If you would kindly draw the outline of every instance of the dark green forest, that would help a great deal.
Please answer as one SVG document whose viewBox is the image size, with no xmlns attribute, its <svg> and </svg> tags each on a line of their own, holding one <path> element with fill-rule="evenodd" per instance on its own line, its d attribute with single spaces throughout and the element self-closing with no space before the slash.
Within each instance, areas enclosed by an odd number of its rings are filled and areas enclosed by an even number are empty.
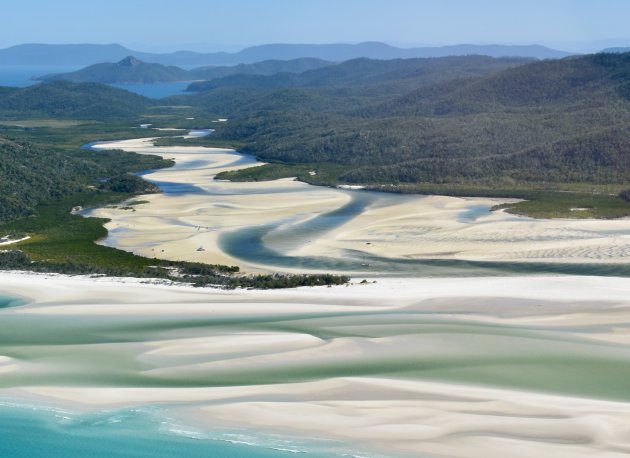
<svg viewBox="0 0 630 458">
<path fill-rule="evenodd" d="M 187 71 L 175 66 L 167 66 L 159 64 L 142 62 L 131 55 L 116 63 L 103 63 L 92 65 L 74 72 L 39 76 L 37 80 L 49 82 L 55 81 L 86 82 L 113 83 L 150 83 L 183 81 L 192 80 L 191 75 Z"/>
<path fill-rule="evenodd" d="M 145 113 L 151 107 L 157 105 L 157 102 L 133 93 L 98 83 L 74 83 L 63 81 L 57 81 L 52 83 L 32 85 L 24 88 L 0 87 L 0 120 L 5 119 L 53 118 L 91 120 L 109 120 L 119 118 L 133 118 Z"/>
<path fill-rule="evenodd" d="M 132 174 L 140 170 L 170 166 L 170 161 L 118 151 L 94 152 L 79 148 L 88 141 L 148 136 L 139 123 L 165 127 L 215 127 L 212 136 L 187 140 L 166 137 L 156 142 L 165 144 L 232 145 L 271 164 L 221 175 L 231 180 L 262 180 L 293 176 L 318 185 L 361 184 L 369 188 L 392 192 L 528 198 L 528 202 L 511 206 L 510 211 L 540 217 L 568 216 L 573 206 L 588 209 L 573 217 L 618 217 L 630 215 L 630 54 L 598 54 L 554 60 L 500 59 L 478 56 L 380 61 L 361 59 L 292 74 L 223 76 L 212 80 L 198 93 L 157 101 L 97 83 L 52 82 L 24 88 L 0 88 L 0 234 L 33 235 L 19 246 L 21 252 L 5 256 L 4 267 L 80 273 L 123 274 L 169 278 L 165 264 L 153 269 L 154 261 L 93 244 L 104 235 L 103 221 L 70 216 L 72 206 L 111 204 L 156 188 Z M 332 277 L 243 277 L 222 266 L 193 266 L 177 265 L 193 283 L 267 287 L 341 283 L 347 279 Z M 167 136 L 164 132 L 151 131 L 150 136 Z M 211 124 L 219 116 L 230 121 Z"/>
<path fill-rule="evenodd" d="M 230 118 L 230 122 L 217 131 L 216 138 L 244 143 L 241 149 L 266 161 L 288 164 L 334 163 L 342 165 L 337 181 L 347 183 L 406 185 L 412 184 L 457 185 L 474 184 L 481 188 L 528 189 L 535 183 L 547 188 L 552 183 L 591 183 L 595 185 L 626 185 L 630 179 L 628 124 L 630 120 L 630 54 L 599 54 L 517 65 L 482 76 L 462 77 L 459 71 L 450 74 L 438 72 L 442 80 L 416 75 L 410 70 L 391 72 L 377 71 L 371 75 L 369 62 L 355 62 L 361 70 L 352 78 L 338 68 L 338 78 L 327 77 L 290 88 L 269 89 L 271 77 L 256 86 L 251 79 L 243 86 L 218 87 L 187 99 L 191 103 Z M 374 66 L 397 65 L 386 60 Z M 334 73 L 331 67 L 312 71 Z M 243 171 L 243 178 L 253 172 Z"/>
</svg>

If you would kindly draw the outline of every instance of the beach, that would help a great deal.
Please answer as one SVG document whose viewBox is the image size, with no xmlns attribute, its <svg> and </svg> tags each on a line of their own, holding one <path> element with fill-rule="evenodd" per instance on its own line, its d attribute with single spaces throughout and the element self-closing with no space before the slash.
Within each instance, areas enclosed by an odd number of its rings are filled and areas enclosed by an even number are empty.
<svg viewBox="0 0 630 458">
<path fill-rule="evenodd" d="M 630 279 L 624 277 L 630 249 L 630 220 L 536 220 L 489 209 L 506 199 L 402 195 L 313 186 L 288 178 L 269 182 L 235 183 L 216 180 L 217 172 L 261 165 L 254 158 L 226 149 L 191 147 L 154 147 L 150 138 L 95 144 L 96 149 L 121 149 L 175 159 L 176 166 L 143 174 L 163 191 L 104 208 L 83 209 L 81 215 L 107 218 L 108 237 L 98 242 L 148 257 L 238 265 L 245 272 L 330 272 L 352 276 L 350 285 L 278 290 L 228 290 L 200 288 L 157 280 L 125 279 L 4 272 L 0 274 L 0 328 L 0 398 L 50 406 L 81 414 L 158 408 L 196 434 L 237 429 L 256 435 L 336 444 L 322 456 L 459 457 L 622 456 L 630 452 L 628 380 L 630 376 Z M 575 269 L 583 275 L 558 275 Z"/>
<path fill-rule="evenodd" d="M 88 210 L 83 214 L 111 219 L 106 225 L 110 235 L 101 243 L 149 257 L 237 265 L 248 272 L 365 271 L 372 274 L 386 273 L 375 264 L 391 265 L 391 271 L 407 274 L 413 263 L 428 260 L 461 262 L 583 264 L 623 265 L 630 259 L 630 219 L 606 220 L 535 219 L 512 215 L 503 211 L 490 211 L 493 206 L 510 201 L 506 199 L 403 195 L 312 186 L 290 179 L 263 182 L 233 183 L 213 179 L 219 172 L 261 165 L 252 158 L 231 150 L 197 147 L 154 147 L 150 138 L 97 144 L 96 149 L 117 148 L 144 154 L 156 154 L 176 161 L 176 167 L 156 171 L 144 176 L 165 190 L 162 194 L 143 196 L 141 200 L 147 202 L 129 208 L 124 205 Z M 364 264 L 370 264 L 371 269 L 361 269 Z M 340 259 L 348 262 L 337 265 Z"/>
<path fill-rule="evenodd" d="M 28 304 L 1 310 L 3 327 L 0 349 L 1 396 L 61 406 L 70 411 L 96 411 L 159 404 L 198 429 L 217 427 L 245 427 L 272 434 L 342 441 L 351 450 L 395 456 L 512 457 L 539 456 L 622 456 L 630 450 L 626 420 L 630 401 L 626 388 L 630 369 L 630 340 L 626 323 L 630 317 L 630 280 L 595 277 L 507 277 L 408 279 L 384 278 L 370 284 L 274 291 L 198 289 L 179 285 L 151 284 L 135 280 L 3 273 L 0 294 L 23 298 Z"/>
</svg>

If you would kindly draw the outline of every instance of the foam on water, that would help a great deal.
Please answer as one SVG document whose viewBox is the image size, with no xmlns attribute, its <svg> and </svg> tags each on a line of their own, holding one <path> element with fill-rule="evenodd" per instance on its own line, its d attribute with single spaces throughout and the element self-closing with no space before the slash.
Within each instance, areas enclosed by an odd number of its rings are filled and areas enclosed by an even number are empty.
<svg viewBox="0 0 630 458">
<path fill-rule="evenodd" d="M 309 443 L 298 439 L 292 440 L 270 436 L 266 437 L 238 431 L 201 431 L 172 419 L 166 410 L 150 406 L 86 414 L 76 414 L 56 407 L 27 404 L 12 400 L 0 400 L 0 433 L 3 439 L 0 443 L 0 456 L 39 458 L 76 458 L 88 456 L 98 458 L 148 457 L 155 458 L 182 456 L 193 458 L 213 456 L 229 458 L 280 458 L 298 454 L 313 458 L 341 456 L 358 456 L 347 450 L 339 449 L 337 443 L 327 441 Z"/>
</svg>

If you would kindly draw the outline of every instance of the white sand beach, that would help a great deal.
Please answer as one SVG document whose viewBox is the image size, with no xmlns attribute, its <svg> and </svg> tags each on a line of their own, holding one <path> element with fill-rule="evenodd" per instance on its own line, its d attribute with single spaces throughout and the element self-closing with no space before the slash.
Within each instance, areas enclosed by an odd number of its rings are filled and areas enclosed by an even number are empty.
<svg viewBox="0 0 630 458">
<path fill-rule="evenodd" d="M 230 150 L 194 147 L 153 147 L 150 138 L 101 144 L 96 148 L 118 148 L 146 154 L 156 154 L 176 160 L 176 167 L 157 171 L 147 176 L 150 181 L 194 185 L 200 192 L 152 195 L 141 198 L 149 203 L 135 206 L 133 211 L 116 208 L 95 209 L 85 214 L 112 219 L 106 226 L 111 235 L 102 243 L 149 257 L 239 265 L 246 271 L 293 271 L 301 269 L 295 266 L 266 266 L 263 259 L 237 259 L 226 252 L 219 242 L 222 235 L 248 228 L 268 225 L 272 228 L 261 240 L 269 249 L 287 256 L 345 258 L 350 251 L 357 256 L 410 260 L 419 259 L 441 259 L 516 262 L 587 263 L 626 263 L 630 258 L 630 219 L 608 220 L 541 220 L 515 216 L 501 211 L 489 212 L 493 206 L 506 200 L 483 198 L 459 198 L 439 196 L 408 196 L 318 187 L 287 179 L 268 182 L 236 183 L 214 180 L 218 172 L 259 165 Z M 316 224 L 317 219 L 350 204 L 358 195 L 368 201 L 364 208 L 333 227 L 300 237 L 298 228 Z"/>
<path fill-rule="evenodd" d="M 365 284 L 356 276 L 351 285 L 266 291 L 202 289 L 147 280 L 76 277 L 2 272 L 0 276 L 0 295 L 23 298 L 28 304 L 0 309 L 5 334 L 0 336 L 0 396 L 57 404 L 73 411 L 97 410 L 157 404 L 196 428 L 232 427 L 297 437 L 339 440 L 358 454 L 376 452 L 391 456 L 456 457 L 620 457 L 630 453 L 630 393 L 630 278 L 549 275 L 391 278 L 372 273 Z M 245 230 L 261 231 L 255 240 L 274 257 L 406 260 L 424 259 L 601 264 L 625 264 L 630 256 L 630 220 L 536 220 L 488 210 L 501 199 L 395 195 L 312 186 L 289 179 L 268 182 L 232 183 L 213 179 L 221 171 L 261 165 L 231 150 L 194 147 L 154 147 L 149 138 L 100 144 L 97 148 L 117 148 L 175 159 L 176 165 L 147 176 L 166 192 L 140 197 L 133 204 L 81 211 L 83 215 L 109 218 L 109 235 L 102 243 L 149 257 L 238 265 L 248 272 L 317 270 L 297 264 L 269 264 L 264 257 L 244 258 L 231 254 L 224 237 Z M 252 243 L 251 239 L 237 239 L 236 243 Z"/>
<path fill-rule="evenodd" d="M 341 440 L 354 450 L 375 451 L 392 455 L 472 457 L 590 456 L 621 457 L 630 452 L 629 426 L 630 398 L 614 400 L 623 392 L 630 361 L 630 279 L 564 276 L 403 279 L 377 279 L 377 283 L 272 291 L 199 289 L 104 278 L 1 273 L 0 294 L 20 296 L 33 302 L 22 306 L 0 310 L 3 322 L 12 322 L 16 335 L 0 345 L 0 375 L 4 388 L 0 395 L 58 404 L 69 410 L 103 409 L 146 404 L 161 404 L 198 428 L 217 426 L 250 427 L 262 432 Z M 596 374 L 581 358 L 590 356 L 604 363 Z M 457 369 L 468 361 L 490 377 L 477 380 L 478 372 Z M 41 334 L 46 337 L 47 347 L 22 345 Z M 435 373 L 429 367 L 437 361 L 448 365 Z M 13 338 L 22 342 L 19 352 L 8 342 Z M 25 338 L 20 327 L 28 327 L 34 335 Z M 609 386 L 599 389 L 596 384 L 604 379 Z M 150 380 L 162 380 L 157 387 Z"/>
</svg>

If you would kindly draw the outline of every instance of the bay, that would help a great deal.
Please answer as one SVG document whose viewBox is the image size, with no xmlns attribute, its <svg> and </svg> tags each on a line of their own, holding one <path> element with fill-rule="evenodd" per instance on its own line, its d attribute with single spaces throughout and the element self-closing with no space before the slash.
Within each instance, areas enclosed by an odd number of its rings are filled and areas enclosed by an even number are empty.
<svg viewBox="0 0 630 458">
<path fill-rule="evenodd" d="M 14 66 L 0 65 L 0 86 L 19 87 L 25 87 L 40 83 L 32 78 L 54 73 L 65 73 L 75 71 L 80 67 L 58 66 Z M 191 82 L 170 82 L 166 83 L 155 83 L 139 84 L 141 83 L 112 84 L 112 86 L 145 96 L 145 97 L 157 99 L 174 95 L 179 95 L 184 94 L 186 88 Z"/>
</svg>

